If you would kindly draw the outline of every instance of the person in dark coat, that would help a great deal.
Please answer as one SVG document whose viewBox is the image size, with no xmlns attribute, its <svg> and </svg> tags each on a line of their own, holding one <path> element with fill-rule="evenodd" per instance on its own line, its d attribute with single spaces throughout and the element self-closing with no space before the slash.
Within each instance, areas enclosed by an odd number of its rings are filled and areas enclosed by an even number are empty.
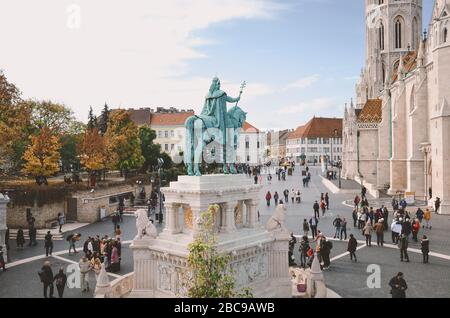
<svg viewBox="0 0 450 318">
<path fill-rule="evenodd" d="M 44 239 L 44 244 L 46 252 L 46 257 L 51 256 L 52 254 L 53 246 L 52 235 L 50 231 L 47 231 L 47 233 Z"/>
<path fill-rule="evenodd" d="M 315 201 L 314 206 L 313 204 L 313 208 L 315 216 L 319 219 L 320 217 L 320 211 L 319 213 L 320 206 L 318 202 L 319 201 Z"/>
<path fill-rule="evenodd" d="M 277 192 L 276 191 L 273 197 L 275 205 L 276 207 L 279 203 L 278 199 L 279 201 L 279 196 Z"/>
<path fill-rule="evenodd" d="M 267 203 L 268 208 L 270 206 L 270 202 L 272 198 L 272 196 L 270 192 L 271 191 L 268 191 L 265 198 Z"/>
<path fill-rule="evenodd" d="M 23 246 L 25 243 L 24 233 L 22 227 L 19 227 L 16 238 L 17 248 L 19 248 L 23 249 Z"/>
<path fill-rule="evenodd" d="M 326 205 L 327 210 L 329 210 L 329 195 L 330 194 L 326 193 L 324 198 Z"/>
<path fill-rule="evenodd" d="M 43 284 L 43 288 L 44 298 L 48 298 L 47 295 L 47 291 L 49 287 L 50 289 L 49 298 L 55 298 L 53 297 L 54 287 L 53 282 L 54 278 L 50 262 L 46 261 L 41 269 L 40 273 L 39 271 L 41 281 Z"/>
<path fill-rule="evenodd" d="M 55 275 L 54 280 L 58 293 L 59 298 L 63 298 L 63 295 L 67 280 L 67 277 L 65 273 L 64 274 L 64 269 L 61 267 L 57 275 Z"/>
<path fill-rule="evenodd" d="M 409 257 L 407 252 L 408 246 L 408 238 L 404 233 L 403 235 L 402 233 L 401 238 L 399 241 L 399 245 L 401 257 L 401 261 L 402 263 L 405 258 L 406 262 L 409 262 Z"/>
<path fill-rule="evenodd" d="M 27 246 L 36 246 L 37 244 L 36 235 L 37 237 L 37 231 L 35 227 L 34 226 L 29 229 L 29 245 Z"/>
<path fill-rule="evenodd" d="M 406 281 L 405 282 L 403 273 L 399 272 L 397 275 L 390 280 L 389 285 L 391 289 L 392 298 L 406 298 L 406 291 L 408 287 Z"/>
<path fill-rule="evenodd" d="M 321 240 L 320 245 L 320 255 L 323 261 L 323 265 L 324 269 L 329 269 L 331 263 L 330 260 L 330 255 L 332 247 L 332 245 L 331 241 L 326 240 L 326 239 L 324 236 Z"/>
<path fill-rule="evenodd" d="M 421 241 L 421 249 L 423 256 L 423 262 L 424 264 L 429 263 L 429 251 L 430 253 L 429 246 L 429 241 L 426 235 L 424 235 Z"/>
<path fill-rule="evenodd" d="M 352 261 L 354 257 L 355 262 L 357 262 L 356 254 L 355 253 L 357 249 L 357 241 L 352 233 L 351 235 L 350 233 L 350 239 L 349 239 L 347 251 L 350 253 L 350 257 L 351 261 Z"/>
</svg>

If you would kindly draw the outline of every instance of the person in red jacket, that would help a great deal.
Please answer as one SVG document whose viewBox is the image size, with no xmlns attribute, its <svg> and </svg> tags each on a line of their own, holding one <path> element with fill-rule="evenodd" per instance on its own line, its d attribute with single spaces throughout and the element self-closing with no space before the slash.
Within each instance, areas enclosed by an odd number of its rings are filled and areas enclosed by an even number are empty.
<svg viewBox="0 0 450 318">
<path fill-rule="evenodd" d="M 418 242 L 418 235 L 420 228 L 420 221 L 417 219 L 416 218 L 413 224 L 412 223 L 412 228 L 413 240 L 416 242 Z"/>
<path fill-rule="evenodd" d="M 272 196 L 269 190 L 268 193 L 266 195 L 267 206 L 269 207 L 270 206 L 270 202 L 272 198 Z"/>
</svg>

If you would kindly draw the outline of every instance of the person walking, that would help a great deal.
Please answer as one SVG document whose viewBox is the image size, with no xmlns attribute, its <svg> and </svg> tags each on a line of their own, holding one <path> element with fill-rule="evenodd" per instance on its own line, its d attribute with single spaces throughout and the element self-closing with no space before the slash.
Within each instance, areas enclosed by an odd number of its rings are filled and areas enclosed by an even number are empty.
<svg viewBox="0 0 450 318">
<path fill-rule="evenodd" d="M 429 251 L 430 253 L 429 244 L 430 243 L 428 238 L 425 234 L 421 240 L 421 249 L 423 256 L 423 263 L 425 264 L 429 263 Z"/>
<path fill-rule="evenodd" d="M 123 233 L 120 227 L 120 225 L 118 225 L 115 232 L 115 236 L 116 240 L 119 239 L 123 238 L 122 237 L 122 233 Z"/>
<path fill-rule="evenodd" d="M 326 207 L 325 202 L 324 200 L 321 200 L 320 205 L 320 207 L 322 211 L 322 216 L 324 216 L 326 211 Z"/>
<path fill-rule="evenodd" d="M 397 244 L 399 240 L 399 238 L 402 228 L 402 224 L 401 219 L 398 220 L 394 219 L 391 225 L 392 240 L 393 244 Z"/>
<path fill-rule="evenodd" d="M 344 218 L 343 217 L 341 224 L 340 236 L 340 240 L 343 240 L 343 235 L 345 235 L 344 240 L 347 240 L 347 220 Z"/>
<path fill-rule="evenodd" d="M 381 220 L 380 218 L 376 224 L 375 223 L 374 229 L 376 233 L 377 239 L 377 246 L 383 246 L 384 244 L 384 220 L 382 217 Z"/>
<path fill-rule="evenodd" d="M 65 273 L 64 274 L 64 269 L 62 266 L 59 270 L 58 274 L 55 275 L 54 280 L 58 294 L 59 298 L 63 298 L 64 290 L 66 285 L 67 279 L 67 277 Z"/>
<path fill-rule="evenodd" d="M 303 230 L 304 236 L 308 237 L 308 234 L 310 230 L 310 227 L 308 222 L 307 219 L 304 219 L 303 224 Z"/>
<path fill-rule="evenodd" d="M 354 200 L 354 205 L 356 211 L 359 207 L 359 204 L 361 201 L 360 197 L 357 195 L 356 196 Z"/>
<path fill-rule="evenodd" d="M 119 222 L 119 216 L 117 211 L 116 214 L 115 212 L 112 216 L 112 222 L 114 227 L 113 232 L 114 233 L 116 229 Z"/>
<path fill-rule="evenodd" d="M 314 214 L 311 219 L 309 221 L 310 226 L 312 234 L 313 241 L 317 234 L 317 228 L 319 221 L 319 220 Z"/>
<path fill-rule="evenodd" d="M 58 213 L 58 221 L 59 229 L 59 233 L 62 233 L 62 228 L 65 223 L 65 218 L 63 213 Z"/>
<path fill-rule="evenodd" d="M 364 200 L 366 197 L 367 190 L 365 186 L 362 186 L 361 192 L 361 196 Z"/>
<path fill-rule="evenodd" d="M 299 249 L 300 255 L 300 261 L 301 265 L 299 265 L 303 268 L 306 268 L 307 262 L 307 258 L 308 252 L 310 249 L 309 240 L 308 242 L 308 238 L 306 235 L 302 237 L 302 242 L 301 240 Z"/>
<path fill-rule="evenodd" d="M 316 202 L 315 200 L 315 202 L 313 206 L 314 214 L 319 220 L 320 218 L 320 213 L 319 211 L 320 207 L 317 200 Z"/>
<path fill-rule="evenodd" d="M 120 258 L 118 252 L 118 250 L 116 244 L 113 244 L 111 255 L 111 272 L 114 273 L 120 271 Z"/>
<path fill-rule="evenodd" d="M 256 186 L 258 183 L 258 177 L 256 174 L 254 177 L 254 182 Z"/>
<path fill-rule="evenodd" d="M 29 229 L 29 247 L 38 245 L 37 244 L 37 239 L 36 241 L 37 231 L 33 224 L 33 226 Z"/>
<path fill-rule="evenodd" d="M 272 198 L 272 196 L 270 192 L 271 191 L 268 191 L 265 198 L 267 203 L 267 206 L 270 207 L 270 202 Z"/>
<path fill-rule="evenodd" d="M 431 211 L 428 209 L 426 209 L 424 213 L 424 218 L 426 225 L 425 223 L 426 228 L 431 230 L 432 226 L 431 225 Z"/>
<path fill-rule="evenodd" d="M 401 262 L 405 261 L 404 260 L 405 258 L 406 262 L 409 262 L 409 257 L 407 252 L 408 246 L 408 237 L 404 234 L 402 234 L 400 239 L 399 242 L 400 254 L 401 258 Z"/>
<path fill-rule="evenodd" d="M 391 292 L 392 298 L 406 298 L 406 291 L 408 287 L 406 281 L 404 280 L 404 276 L 402 272 L 399 272 L 397 275 L 390 280 L 389 285 L 391 288 Z"/>
<path fill-rule="evenodd" d="M 408 217 L 406 217 L 405 222 L 402 223 L 402 227 L 401 234 L 405 234 L 409 240 L 409 236 L 412 232 L 412 226 Z"/>
<path fill-rule="evenodd" d="M 0 245 L 0 266 L 3 270 L 4 273 L 6 270 L 6 263 L 4 257 L 4 255 L 3 246 Z"/>
<path fill-rule="evenodd" d="M 47 231 L 47 234 L 45 235 L 44 242 L 45 249 L 46 253 L 46 257 L 51 256 L 52 254 L 53 246 L 52 235 L 50 231 Z"/>
<path fill-rule="evenodd" d="M 363 233 L 366 238 L 366 246 L 367 246 L 371 247 L 372 245 L 371 244 L 373 228 L 371 223 L 369 222 L 367 222 L 363 229 Z"/>
<path fill-rule="evenodd" d="M 320 244 L 320 254 L 322 258 L 323 264 L 324 269 L 329 269 L 331 263 L 330 260 L 330 255 L 332 247 L 333 247 L 332 242 L 327 240 L 326 237 L 323 236 L 321 239 Z"/>
<path fill-rule="evenodd" d="M 294 254 L 295 245 L 297 242 L 297 240 L 293 233 L 291 233 L 291 238 L 289 242 L 288 260 L 289 264 L 290 267 L 295 266 L 296 266 Z"/>
<path fill-rule="evenodd" d="M 74 252 L 74 254 L 77 254 L 75 243 L 80 239 L 81 235 L 77 234 L 70 234 L 66 239 L 69 243 L 69 256 L 71 253 L 72 248 Z"/>
<path fill-rule="evenodd" d="M 279 202 L 278 199 L 279 201 L 279 196 L 277 192 L 275 192 L 273 197 L 275 206 L 277 206 Z"/>
<path fill-rule="evenodd" d="M 419 207 L 416 213 L 416 217 L 419 221 L 421 225 L 424 217 L 424 211 L 420 208 Z"/>
<path fill-rule="evenodd" d="M 330 206 L 329 203 L 329 195 L 330 194 L 326 193 L 324 198 L 325 200 L 326 208 L 328 211 Z"/>
<path fill-rule="evenodd" d="M 295 203 L 295 199 L 296 193 L 294 189 L 292 189 L 291 194 L 291 199 L 293 205 Z"/>
<path fill-rule="evenodd" d="M 356 254 L 355 253 L 357 249 L 357 241 L 353 234 L 350 234 L 350 239 L 349 239 L 347 251 L 350 253 L 350 258 L 352 262 L 353 260 L 354 257 L 354 261 L 357 262 Z"/>
<path fill-rule="evenodd" d="M 47 295 L 51 298 L 53 298 L 54 288 L 53 282 L 54 278 L 53 273 L 51 268 L 51 264 L 49 261 L 45 261 L 40 271 L 39 272 L 40 279 L 43 284 L 43 290 L 44 298 L 48 298 Z M 49 288 L 49 295 L 47 292 Z"/>
<path fill-rule="evenodd" d="M 25 243 L 24 233 L 22 227 L 20 226 L 17 232 L 16 239 L 16 244 L 18 249 L 23 249 L 23 246 Z"/>
<path fill-rule="evenodd" d="M 89 260 L 84 256 L 80 259 L 79 263 L 80 275 L 80 279 L 82 291 L 83 292 L 89 291 L 89 271 L 91 270 L 91 266 Z"/>
<path fill-rule="evenodd" d="M 338 238 L 340 234 L 342 220 L 339 215 L 334 219 L 333 224 L 334 228 L 335 226 L 335 230 L 334 239 Z"/>
</svg>

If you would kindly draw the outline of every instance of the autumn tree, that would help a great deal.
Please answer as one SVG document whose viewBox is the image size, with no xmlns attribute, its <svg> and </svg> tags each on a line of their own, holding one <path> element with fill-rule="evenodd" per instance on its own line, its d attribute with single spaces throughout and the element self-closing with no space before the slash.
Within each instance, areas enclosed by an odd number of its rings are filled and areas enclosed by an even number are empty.
<svg viewBox="0 0 450 318">
<path fill-rule="evenodd" d="M 105 135 L 108 141 L 108 149 L 111 154 L 115 155 L 110 157 L 109 168 L 120 170 L 123 175 L 127 178 L 127 175 L 130 170 L 137 169 L 141 167 L 145 160 L 142 155 L 141 146 L 141 142 L 139 136 L 138 128 L 135 123 L 131 120 L 127 111 L 123 110 L 117 110 L 110 113 L 109 120 L 108 129 Z"/>
<path fill-rule="evenodd" d="M 20 170 L 21 160 L 23 153 L 29 142 L 28 137 L 29 133 L 28 129 L 31 116 L 31 109 L 25 104 L 21 98 L 21 92 L 15 85 L 9 82 L 4 74 L 0 70 L 0 174 L 8 174 L 15 171 Z"/>
<path fill-rule="evenodd" d="M 90 176 L 89 185 L 94 187 L 96 183 L 96 176 L 98 172 L 106 168 L 108 160 L 111 160 L 111 156 L 114 154 L 108 154 L 108 148 L 106 138 L 99 133 L 98 129 L 94 128 L 95 129 L 87 129 L 85 133 L 82 141 L 79 148 L 80 158 L 80 162 L 88 171 Z"/>
<path fill-rule="evenodd" d="M 61 147 L 58 136 L 57 136 L 47 127 L 43 127 L 38 134 L 30 137 L 31 143 L 26 150 L 23 156 L 25 163 L 23 170 L 24 174 L 29 174 L 35 177 L 43 177 L 45 178 L 54 174 L 59 171 L 59 165 L 60 155 L 59 151 Z"/>
</svg>

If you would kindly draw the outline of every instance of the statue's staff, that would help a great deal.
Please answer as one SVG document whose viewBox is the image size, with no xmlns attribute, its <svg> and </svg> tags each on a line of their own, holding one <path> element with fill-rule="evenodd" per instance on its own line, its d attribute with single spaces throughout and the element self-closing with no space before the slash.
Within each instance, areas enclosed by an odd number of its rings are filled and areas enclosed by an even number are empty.
<svg viewBox="0 0 450 318">
<path fill-rule="evenodd" d="M 239 100 L 237 101 L 235 106 L 237 107 L 241 97 L 243 93 L 244 87 L 245 89 L 247 84 L 246 81 L 244 81 L 241 85 L 240 89 Z"/>
</svg>

